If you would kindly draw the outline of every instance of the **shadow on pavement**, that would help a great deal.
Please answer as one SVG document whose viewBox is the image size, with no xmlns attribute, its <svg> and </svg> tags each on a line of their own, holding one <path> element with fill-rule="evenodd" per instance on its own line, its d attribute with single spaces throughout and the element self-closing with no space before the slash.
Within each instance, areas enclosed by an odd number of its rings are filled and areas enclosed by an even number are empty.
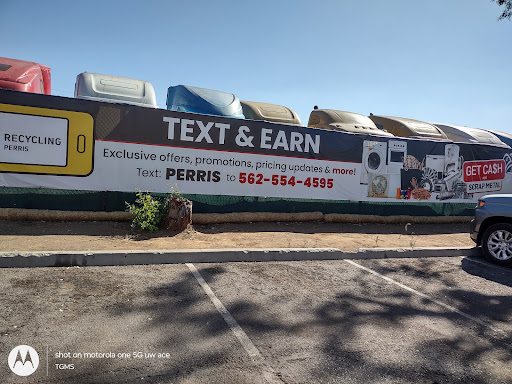
<svg viewBox="0 0 512 384">
<path fill-rule="evenodd" d="M 470 320 L 440 307 L 409 292 L 384 284 L 375 284 L 364 271 L 340 268 L 331 271 L 325 263 L 316 268 L 329 272 L 317 277 L 310 264 L 276 263 L 271 270 L 258 263 L 245 263 L 234 266 L 202 266 L 197 269 L 278 375 L 284 382 L 325 383 L 463 384 L 505 383 L 512 374 L 512 335 L 500 336 Z M 120 369 L 113 370 L 107 360 L 96 360 L 76 373 L 67 372 L 68 382 L 119 383 L 145 382 L 158 383 L 257 383 L 262 381 L 260 369 L 249 357 L 190 272 L 180 269 L 138 267 L 132 275 L 120 269 L 96 270 L 92 268 L 37 270 L 24 279 L 12 280 L 13 289 L 62 295 L 53 299 L 56 306 L 63 300 L 71 321 L 90 315 L 100 314 L 107 322 L 104 326 L 134 321 L 120 347 L 129 352 L 138 338 L 147 337 L 153 351 L 175 351 L 171 359 L 145 366 L 133 360 Z M 439 292 L 452 305 L 478 317 L 480 308 L 487 308 L 486 315 L 493 320 L 506 321 L 512 317 L 512 297 L 446 289 Z M 136 288 L 137 280 L 155 278 L 151 288 Z M 448 329 L 458 328 L 453 334 L 437 332 L 439 323 L 448 323 Z M 35 295 L 30 304 L 33 308 L 46 308 Z M 13 307 L 19 298 L 16 292 L 7 293 Z M 73 337 L 84 340 L 90 337 L 77 329 Z M 319 278 L 330 279 L 332 290 L 325 287 Z M 95 296 L 110 297 L 108 301 L 95 300 Z M 79 292 L 71 287 L 90 287 Z M 42 324 L 28 324 L 34 329 Z M 176 271 L 170 277 L 166 271 Z M 231 281 L 230 289 L 224 286 Z"/>
<path fill-rule="evenodd" d="M 294 296 L 293 288 L 283 293 L 276 287 L 266 294 L 266 306 L 254 300 L 221 298 L 226 307 L 285 382 L 418 383 L 422 384 L 447 383 L 498 383 L 508 376 L 483 369 L 483 359 L 491 353 L 507 356 L 500 366 L 512 366 L 512 336 L 496 338 L 490 330 L 454 313 L 447 312 L 423 299 L 404 291 L 365 293 L 371 286 L 361 278 L 360 288 L 351 292 L 341 292 L 322 299 Z M 217 337 L 228 334 L 232 343 L 238 343 L 222 318 L 211 305 L 199 311 L 193 309 L 198 302 L 204 302 L 205 298 L 190 274 L 184 273 L 179 280 L 160 285 L 148 292 L 149 302 L 134 306 L 121 306 L 112 311 L 111 316 L 122 316 L 130 312 L 145 313 L 154 320 L 149 327 L 162 329 L 170 322 L 182 323 L 184 328 L 193 326 L 198 338 L 214 341 Z M 228 346 L 219 346 L 216 352 L 196 351 L 193 357 L 170 363 L 165 373 L 159 376 L 167 380 L 188 382 L 187 376 L 208 368 L 222 370 L 235 356 Z M 491 305 L 489 313 L 496 319 L 504 321 L 512 316 L 512 297 L 492 296 L 459 290 L 453 291 L 447 290 L 443 293 L 462 310 L 477 315 L 477 310 L 483 305 Z M 433 324 L 445 321 L 471 333 L 471 338 L 460 332 L 448 336 L 435 333 L 431 340 L 420 339 L 412 344 L 403 344 L 403 340 L 409 338 L 416 332 L 412 324 L 418 316 Z M 190 334 L 166 334 L 156 348 L 179 349 L 190 348 Z M 218 278 L 230 271 L 223 267 L 201 267 L 200 272 L 208 284 L 215 284 Z M 297 300 L 298 307 L 283 314 L 278 303 L 286 300 Z M 388 346 L 376 343 L 380 334 L 389 334 L 395 341 Z M 371 357 L 378 348 L 384 355 L 377 359 Z M 211 376 L 209 382 L 216 382 L 221 376 Z M 114 383 L 123 382 L 122 378 L 112 378 Z M 300 315 L 306 310 L 310 315 L 305 317 Z M 234 349 L 244 354 L 239 345 Z"/>
<path fill-rule="evenodd" d="M 512 267 L 506 267 L 493 264 L 488 261 L 482 256 L 478 258 L 474 257 L 470 258 L 466 258 L 462 260 L 462 269 L 469 274 L 475 276 L 491 281 L 510 287 L 512 287 Z"/>
</svg>

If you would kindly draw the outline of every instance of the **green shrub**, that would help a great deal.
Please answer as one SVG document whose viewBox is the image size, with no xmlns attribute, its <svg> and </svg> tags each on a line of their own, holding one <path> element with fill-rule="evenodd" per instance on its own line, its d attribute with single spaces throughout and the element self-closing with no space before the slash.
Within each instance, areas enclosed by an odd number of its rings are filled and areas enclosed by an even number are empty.
<svg viewBox="0 0 512 384">
<path fill-rule="evenodd" d="M 180 191 L 178 190 L 176 186 L 170 186 L 170 193 L 169 191 L 170 198 L 181 198 L 182 196 Z"/>
<path fill-rule="evenodd" d="M 126 203 L 127 209 L 132 215 L 132 228 L 146 230 L 153 232 L 157 231 L 160 227 L 162 220 L 166 216 L 168 207 L 168 199 L 161 199 L 153 197 L 148 191 L 143 192 L 139 191 L 137 194 L 137 198 L 134 205 Z"/>
</svg>

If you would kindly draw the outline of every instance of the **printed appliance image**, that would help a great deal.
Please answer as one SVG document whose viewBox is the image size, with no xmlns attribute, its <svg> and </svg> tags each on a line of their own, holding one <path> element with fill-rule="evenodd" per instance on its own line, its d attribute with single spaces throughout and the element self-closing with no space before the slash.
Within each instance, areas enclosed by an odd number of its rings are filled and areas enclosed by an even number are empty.
<svg viewBox="0 0 512 384">
<path fill-rule="evenodd" d="M 425 166 L 420 186 L 431 192 L 438 193 L 437 199 L 441 200 L 456 198 L 464 198 L 468 197 L 466 191 L 463 179 L 463 158 L 459 156 L 460 150 L 459 146 L 455 144 L 447 144 L 445 147 L 445 155 L 426 155 Z"/>
<path fill-rule="evenodd" d="M 368 173 L 368 197 L 396 198 L 396 194 L 397 188 L 400 188 L 401 178 L 401 174 L 382 174 Z"/>
<path fill-rule="evenodd" d="M 382 174 L 387 173 L 387 167 L 386 163 L 387 157 L 387 142 L 371 141 L 363 141 L 363 148 L 361 172 L 360 184 L 368 184 L 368 177 L 369 173 Z"/>
<path fill-rule="evenodd" d="M 436 192 L 440 192 L 441 188 L 440 183 L 444 176 L 444 171 L 445 155 L 426 155 L 425 162 L 425 167 L 423 171 L 423 175 L 420 186 L 430 192 Z"/>
<path fill-rule="evenodd" d="M 404 160 L 407 155 L 407 141 L 391 140 L 388 143 L 388 159 L 387 163 L 388 173 L 393 174 L 400 174 L 403 167 Z"/>
<path fill-rule="evenodd" d="M 396 190 L 401 186 L 401 177 L 400 170 L 402 167 L 402 157 L 406 152 L 405 142 L 397 141 L 390 141 L 389 144 L 393 161 L 389 165 L 388 158 L 388 142 L 368 141 L 363 141 L 363 149 L 360 184 L 368 184 L 368 197 L 396 197 Z"/>
<path fill-rule="evenodd" d="M 167 109 L 169 110 L 221 116 L 244 119 L 242 107 L 239 99 L 236 95 L 219 91 L 183 85 L 168 87 L 167 102 Z"/>
</svg>

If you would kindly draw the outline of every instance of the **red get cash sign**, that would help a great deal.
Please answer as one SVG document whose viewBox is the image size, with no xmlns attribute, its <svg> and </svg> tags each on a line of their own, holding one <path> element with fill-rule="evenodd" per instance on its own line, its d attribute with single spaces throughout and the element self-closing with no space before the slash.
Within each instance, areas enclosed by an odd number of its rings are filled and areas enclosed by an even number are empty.
<svg viewBox="0 0 512 384">
<path fill-rule="evenodd" d="M 463 176 L 466 187 L 468 193 L 480 193 L 485 192 L 500 191 L 502 187 L 502 181 L 505 177 L 505 160 L 487 160 L 485 161 L 473 161 L 465 162 L 463 166 Z"/>
</svg>

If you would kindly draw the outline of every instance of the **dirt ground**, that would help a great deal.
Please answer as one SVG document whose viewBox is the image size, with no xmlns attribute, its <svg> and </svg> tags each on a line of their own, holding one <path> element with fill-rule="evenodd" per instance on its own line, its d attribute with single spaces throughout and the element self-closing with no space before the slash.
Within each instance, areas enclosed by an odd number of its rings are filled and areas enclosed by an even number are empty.
<svg viewBox="0 0 512 384">
<path fill-rule="evenodd" d="M 249 248 L 315 248 L 328 247 L 351 251 L 361 248 L 426 247 L 471 247 L 475 245 L 469 237 L 469 224 L 411 224 L 407 225 L 327 223 L 321 222 L 264 223 L 194 225 L 182 233 L 172 233 L 162 230 L 152 234 L 131 229 L 129 222 L 50 222 L 0 221 L 0 252 L 21 251 L 61 251 L 112 250 L 190 249 Z"/>
</svg>

